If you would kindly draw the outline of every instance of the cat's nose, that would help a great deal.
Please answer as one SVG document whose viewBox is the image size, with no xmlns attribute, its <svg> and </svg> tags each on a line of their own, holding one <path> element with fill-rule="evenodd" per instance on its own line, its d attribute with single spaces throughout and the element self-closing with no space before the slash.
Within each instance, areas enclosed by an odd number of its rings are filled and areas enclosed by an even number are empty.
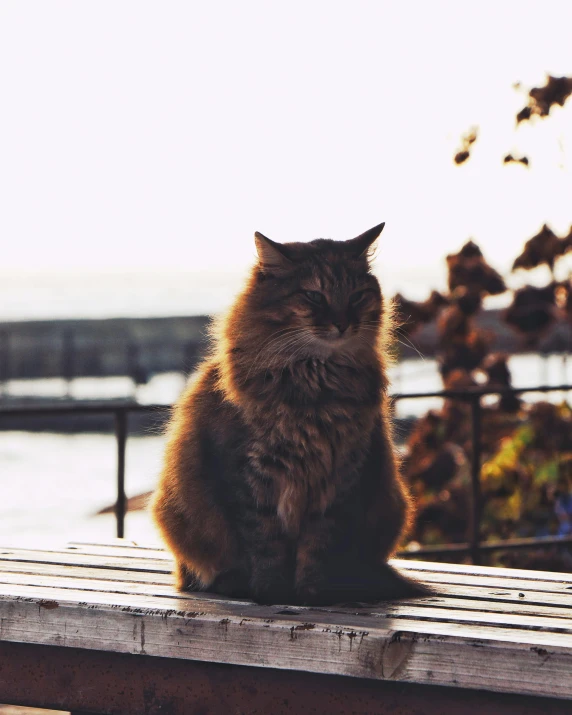
<svg viewBox="0 0 572 715">
<path fill-rule="evenodd" d="M 337 322 L 333 324 L 336 326 L 341 336 L 346 331 L 348 327 L 348 323 L 344 321 L 340 321 L 342 322 Z"/>
</svg>

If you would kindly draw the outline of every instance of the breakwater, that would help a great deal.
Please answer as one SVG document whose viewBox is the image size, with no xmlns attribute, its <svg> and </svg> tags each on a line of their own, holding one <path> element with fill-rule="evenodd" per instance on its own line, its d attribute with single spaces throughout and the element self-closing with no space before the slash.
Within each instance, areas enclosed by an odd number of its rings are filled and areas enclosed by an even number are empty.
<svg viewBox="0 0 572 715">
<path fill-rule="evenodd" d="M 102 377 L 129 376 L 138 384 L 143 384 L 156 374 L 173 371 L 191 372 L 203 354 L 206 346 L 206 330 L 209 319 L 205 316 L 139 319 L 131 318 L 84 320 L 25 321 L 0 323 L 0 381 L 49 378 L 58 377 L 70 380 L 80 377 Z"/>
<path fill-rule="evenodd" d="M 172 371 L 190 373 L 204 354 L 207 344 L 206 335 L 209 319 L 206 315 L 188 317 L 132 318 L 7 322 L 0 323 L 0 383 L 13 380 L 60 378 L 128 376 L 137 384 L 144 384 L 154 375 Z M 522 341 L 502 320 L 502 310 L 488 310 L 479 314 L 476 319 L 477 326 L 490 331 L 495 336 L 493 350 L 516 354 L 523 351 Z M 399 347 L 401 359 L 405 360 L 418 357 L 420 352 L 425 357 L 434 357 L 437 343 L 436 325 L 432 323 L 422 328 L 411 340 L 413 347 L 403 340 Z M 567 353 L 571 346 L 571 326 L 560 322 L 552 328 L 539 345 L 539 353 Z"/>
</svg>

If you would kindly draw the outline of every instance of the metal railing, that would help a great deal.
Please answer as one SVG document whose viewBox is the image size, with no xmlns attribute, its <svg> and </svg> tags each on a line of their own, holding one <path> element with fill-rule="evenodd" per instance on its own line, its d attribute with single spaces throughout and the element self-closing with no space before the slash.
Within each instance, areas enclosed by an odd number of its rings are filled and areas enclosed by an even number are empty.
<svg viewBox="0 0 572 715">
<path fill-rule="evenodd" d="M 406 399 L 437 398 L 459 400 L 469 404 L 471 415 L 471 486 L 469 543 L 449 544 L 433 547 L 424 547 L 414 550 L 401 551 L 398 555 L 402 558 L 414 558 L 420 556 L 444 556 L 450 554 L 455 554 L 460 556 L 469 555 L 473 564 L 481 564 L 481 553 L 487 552 L 529 548 L 536 546 L 550 546 L 556 544 L 572 544 L 572 536 L 552 537 L 540 537 L 520 539 L 500 540 L 496 542 L 482 542 L 481 537 L 481 517 L 482 505 L 481 482 L 482 450 L 482 412 L 481 399 L 486 396 L 495 395 L 501 396 L 534 393 L 565 392 L 572 390 L 572 385 L 565 384 L 554 386 L 540 386 L 524 388 L 479 387 L 460 390 L 446 390 L 424 393 L 399 393 L 392 396 L 394 401 Z"/>
<path fill-rule="evenodd" d="M 436 398 L 458 400 L 469 404 L 471 416 L 471 513 L 468 543 L 445 544 L 398 552 L 400 558 L 413 558 L 423 556 L 469 555 L 474 564 L 479 564 L 483 553 L 489 552 L 568 544 L 572 544 L 572 536 L 557 536 L 502 540 L 495 542 L 483 542 L 481 538 L 481 514 L 482 504 L 481 481 L 482 445 L 481 433 L 482 419 L 481 398 L 491 395 L 510 395 L 534 393 L 572 392 L 572 385 L 565 384 L 556 386 L 550 385 L 522 388 L 498 388 L 490 387 L 410 393 L 397 393 L 392 396 L 393 402 L 408 399 Z M 115 511 L 117 537 L 124 538 L 125 530 L 126 498 L 125 489 L 125 461 L 129 413 L 149 413 L 163 416 L 171 410 L 171 405 L 143 405 L 128 401 L 121 403 L 90 402 L 86 403 L 68 403 L 45 405 L 0 405 L 0 418 L 5 417 L 51 415 L 108 415 L 114 417 L 117 454 L 116 496 Z"/>
<path fill-rule="evenodd" d="M 172 406 L 159 404 L 151 405 L 143 405 L 127 401 L 123 403 L 114 402 L 113 404 L 103 402 L 91 401 L 87 403 L 68 403 L 45 405 L 0 405 L 0 419 L 4 416 L 16 417 L 50 415 L 62 416 L 69 415 L 108 415 L 114 418 L 114 430 L 116 442 L 117 465 L 115 514 L 116 520 L 116 536 L 123 539 L 125 532 L 126 497 L 125 490 L 125 466 L 126 448 L 128 433 L 128 413 L 153 413 L 159 416 L 170 412 Z"/>
</svg>

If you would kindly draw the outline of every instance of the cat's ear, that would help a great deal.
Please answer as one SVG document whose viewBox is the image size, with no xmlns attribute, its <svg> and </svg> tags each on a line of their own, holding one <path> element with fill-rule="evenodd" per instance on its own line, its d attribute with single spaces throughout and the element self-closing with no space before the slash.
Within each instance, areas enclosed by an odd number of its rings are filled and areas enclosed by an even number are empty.
<svg viewBox="0 0 572 715">
<path fill-rule="evenodd" d="M 281 244 L 275 242 L 258 232 L 255 232 L 255 242 L 261 269 L 265 272 L 277 275 L 292 271 L 294 267 L 294 263 L 286 254 L 287 248 Z"/>
<path fill-rule="evenodd" d="M 367 257 L 375 242 L 381 233 L 385 225 L 385 221 L 353 239 L 351 239 L 345 242 L 348 251 L 354 258 Z"/>
</svg>

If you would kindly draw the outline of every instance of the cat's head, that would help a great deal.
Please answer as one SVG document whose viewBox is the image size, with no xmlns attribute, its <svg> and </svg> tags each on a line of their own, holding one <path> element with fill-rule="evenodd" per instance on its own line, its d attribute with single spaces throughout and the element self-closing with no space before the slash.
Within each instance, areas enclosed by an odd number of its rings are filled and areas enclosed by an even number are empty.
<svg viewBox="0 0 572 715">
<path fill-rule="evenodd" d="M 353 352 L 356 348 L 375 344 L 378 338 L 382 315 L 382 297 L 378 280 L 371 274 L 369 261 L 374 244 L 385 225 L 381 224 L 346 242 L 320 238 L 307 243 L 277 243 L 259 233 L 255 234 L 258 261 L 250 288 L 249 310 L 255 312 L 249 317 L 264 324 L 268 333 L 276 335 L 276 348 L 300 356 L 326 357 L 334 352 L 345 353 Z"/>
</svg>

